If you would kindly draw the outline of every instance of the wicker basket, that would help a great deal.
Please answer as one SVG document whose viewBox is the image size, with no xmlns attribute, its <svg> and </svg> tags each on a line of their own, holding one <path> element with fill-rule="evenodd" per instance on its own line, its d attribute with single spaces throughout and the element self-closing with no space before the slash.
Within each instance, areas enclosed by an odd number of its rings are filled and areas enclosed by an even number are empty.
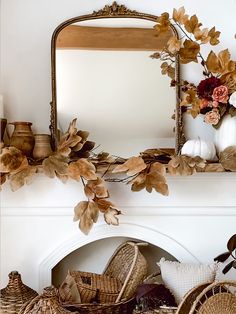
<svg viewBox="0 0 236 314">
<path fill-rule="evenodd" d="M 21 275 L 16 271 L 12 271 L 8 276 L 9 276 L 9 280 L 8 285 L 4 288 L 0 290 L 0 313 L 3 314 L 14 314 L 18 313 L 22 305 L 26 302 L 32 299 L 38 295 L 36 291 L 25 285 L 23 283 L 21 279 Z"/>
<path fill-rule="evenodd" d="M 194 303 L 189 312 L 189 314 L 236 314 L 236 281 L 224 281 L 222 282 L 215 282 L 205 288 L 197 297 Z"/>
<path fill-rule="evenodd" d="M 71 312 L 65 309 L 60 305 L 58 297 L 58 292 L 56 288 L 52 287 L 49 287 L 45 288 L 42 294 L 36 297 L 32 300 L 26 304 L 22 306 L 21 310 L 20 310 L 19 314 L 71 314 Z"/>
<path fill-rule="evenodd" d="M 103 275 L 87 272 L 76 271 L 72 271 L 70 275 L 74 278 L 79 291 L 82 303 L 90 303 L 94 302 L 101 303 L 114 303 L 116 300 L 122 287 L 122 283 L 116 278 L 111 277 Z"/>
<path fill-rule="evenodd" d="M 103 275 L 117 279 L 123 284 L 116 299 L 113 303 L 87 304 L 74 304 L 69 306 L 68 304 L 64 304 L 65 307 L 78 314 L 132 314 L 135 305 L 135 301 L 133 297 L 135 294 L 137 287 L 143 280 L 146 276 L 147 272 L 147 262 L 146 260 L 139 250 L 139 246 L 146 245 L 148 243 L 141 243 L 127 242 L 118 247 L 118 248 L 113 254 L 104 270 Z"/>
</svg>

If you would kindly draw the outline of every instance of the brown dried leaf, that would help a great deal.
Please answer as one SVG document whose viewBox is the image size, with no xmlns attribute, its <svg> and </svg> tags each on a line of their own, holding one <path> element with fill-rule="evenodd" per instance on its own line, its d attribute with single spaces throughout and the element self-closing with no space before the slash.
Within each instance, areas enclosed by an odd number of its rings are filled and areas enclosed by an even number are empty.
<svg viewBox="0 0 236 314">
<path fill-rule="evenodd" d="M 66 133 L 62 136 L 60 140 L 57 148 L 57 152 L 64 156 L 68 156 L 70 154 L 72 146 L 73 147 L 75 148 L 81 141 L 82 139 L 83 138 L 78 135 L 77 136 L 76 120 L 78 119 L 74 119 L 70 124 L 68 129 Z"/>
<path fill-rule="evenodd" d="M 42 164 L 43 170 L 43 171 L 47 177 L 53 178 L 57 175 L 60 179 L 60 176 L 66 176 L 68 171 L 68 166 L 67 159 L 64 157 L 60 155 L 56 154 L 54 154 L 43 160 Z"/>
<path fill-rule="evenodd" d="M 188 15 L 186 14 L 185 13 L 185 9 L 182 5 L 182 7 L 178 9 L 178 10 L 174 8 L 173 11 L 173 17 L 174 21 L 180 24 L 181 24 L 181 25 L 186 23 L 188 19 Z"/>
<path fill-rule="evenodd" d="M 142 170 L 146 169 L 147 166 L 141 157 L 131 157 L 124 163 L 115 167 L 112 172 L 115 173 L 123 172 L 127 172 L 127 175 L 130 176 L 135 175 L 142 171 Z"/>
<path fill-rule="evenodd" d="M 202 24 L 201 23 L 200 24 L 196 15 L 194 15 L 189 18 L 191 19 L 186 20 L 186 22 L 184 24 L 185 28 L 187 31 L 188 32 L 194 34 L 195 30 L 199 28 Z"/>
<path fill-rule="evenodd" d="M 166 169 L 165 165 L 158 162 L 156 162 L 152 164 L 150 168 L 150 171 L 148 172 L 156 172 L 162 175 L 163 177 L 166 173 Z"/>
<path fill-rule="evenodd" d="M 111 202 L 105 199 L 97 199 L 95 200 L 98 207 L 100 211 L 104 213 L 108 211 L 111 207 L 114 207 L 114 204 Z"/>
<path fill-rule="evenodd" d="M 154 28 L 158 33 L 160 32 L 164 32 L 168 30 L 170 26 L 169 15 L 167 12 L 162 13 L 157 19 L 157 22 L 158 24 L 154 26 Z"/>
<path fill-rule="evenodd" d="M 68 173 L 69 177 L 75 180 L 79 181 L 81 176 L 87 180 L 95 180 L 97 179 L 96 170 L 95 166 L 90 162 L 86 159 L 82 158 L 75 162 L 71 162 L 68 167 Z"/>
<path fill-rule="evenodd" d="M 141 173 L 128 183 L 132 184 L 131 189 L 131 190 L 136 192 L 141 190 L 145 188 L 146 186 L 145 182 L 146 180 L 146 175 L 145 173 Z"/>
<path fill-rule="evenodd" d="M 27 165 L 28 166 L 15 173 L 10 175 L 9 180 L 10 180 L 10 184 L 12 191 L 15 191 L 26 184 L 30 184 L 32 181 L 33 176 L 36 174 L 36 167 Z"/>
<path fill-rule="evenodd" d="M 163 195 L 168 195 L 168 185 L 166 184 L 166 180 L 164 176 L 157 172 L 151 172 L 147 174 L 145 183 L 146 185 L 146 190 L 150 193 L 151 193 L 153 188 L 158 192 L 162 194 Z"/>
<path fill-rule="evenodd" d="M 102 178 L 98 177 L 96 178 L 98 179 L 88 181 L 84 188 L 86 196 L 92 199 L 96 197 L 97 198 L 105 198 L 109 197 L 109 194 L 105 184 L 105 182 Z"/>
<path fill-rule="evenodd" d="M 161 65 L 161 72 L 163 75 L 167 75 L 166 74 L 172 79 L 176 78 L 175 77 L 175 68 L 167 63 L 168 62 L 163 62 Z"/>
<path fill-rule="evenodd" d="M 191 175 L 195 173 L 197 168 L 205 168 L 205 162 L 202 158 L 198 156 L 193 158 L 188 156 L 182 155 L 181 156 L 177 156 L 173 157 L 171 161 L 168 164 L 168 170 L 171 175 L 180 175 L 182 176 Z"/>
<path fill-rule="evenodd" d="M 201 30 L 200 28 L 196 29 L 195 28 L 194 35 L 194 36 L 197 41 L 201 41 L 201 44 L 205 44 L 209 42 L 210 40 L 209 32 L 208 28 L 205 28 Z"/>
<path fill-rule="evenodd" d="M 225 170 L 223 166 L 219 163 L 214 163 L 210 164 L 207 164 L 205 168 L 205 172 L 224 172 Z"/>
<path fill-rule="evenodd" d="M 220 153 L 220 157 L 219 160 L 222 165 L 224 168 L 224 169 L 232 171 L 236 171 L 236 146 L 229 146 Z"/>
<path fill-rule="evenodd" d="M 200 46 L 197 42 L 190 40 L 186 39 L 183 44 L 183 47 L 179 49 L 179 54 L 181 62 L 181 63 L 186 64 L 192 62 L 198 62 L 197 56 L 200 51 Z"/>
<path fill-rule="evenodd" d="M 14 147 L 5 147 L 7 148 L 3 148 L 0 155 L 0 172 L 4 173 L 8 173 L 16 170 L 20 167 L 22 163 L 26 158 L 22 153 L 22 152 Z"/>
<path fill-rule="evenodd" d="M 92 201 L 82 201 L 81 203 L 80 201 L 74 209 L 74 221 L 80 220 L 79 221 L 79 227 L 82 232 L 87 235 L 91 229 L 94 223 L 96 223 L 98 218 L 99 212 L 98 208 L 96 203 Z"/>
<path fill-rule="evenodd" d="M 215 27 L 211 28 L 211 29 L 208 34 L 210 37 L 210 44 L 214 46 L 215 45 L 219 44 L 220 40 L 219 42 L 219 37 L 221 33 L 221 32 L 215 30 Z"/>
<path fill-rule="evenodd" d="M 228 49 L 222 50 L 224 51 L 219 52 L 218 57 L 212 50 L 209 54 L 206 61 L 206 65 L 209 71 L 213 73 L 221 74 L 222 75 L 226 74 L 230 72 L 234 72 L 236 68 L 236 64 L 234 61 L 230 60 L 230 54 Z"/>
<path fill-rule="evenodd" d="M 236 92 L 236 61 L 235 64 L 235 70 L 232 72 L 230 72 L 224 75 L 222 75 L 220 79 L 223 85 L 225 85 L 228 89 L 229 94 L 232 94 L 235 90 Z"/>
<path fill-rule="evenodd" d="M 118 210 L 114 208 L 110 208 L 105 214 L 104 212 L 104 218 L 105 222 L 109 225 L 111 224 L 113 225 L 117 225 L 115 226 L 119 225 L 119 221 L 117 217 L 116 216 L 121 214 L 121 211 Z"/>
<path fill-rule="evenodd" d="M 176 36 L 172 36 L 168 41 L 167 43 L 167 47 L 168 51 L 172 54 L 176 54 L 180 49 L 181 45 L 181 40 L 179 40 Z"/>
</svg>

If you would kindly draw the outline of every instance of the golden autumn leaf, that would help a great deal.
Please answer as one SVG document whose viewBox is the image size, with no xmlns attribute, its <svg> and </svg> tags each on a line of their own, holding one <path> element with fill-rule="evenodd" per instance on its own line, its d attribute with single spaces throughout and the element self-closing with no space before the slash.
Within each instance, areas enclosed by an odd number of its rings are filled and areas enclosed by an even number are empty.
<svg viewBox="0 0 236 314">
<path fill-rule="evenodd" d="M 126 172 L 128 176 L 132 176 L 137 174 L 143 170 L 147 167 L 145 163 L 141 157 L 131 157 L 124 163 L 115 167 L 112 172 L 114 173 L 125 172 Z"/>
<path fill-rule="evenodd" d="M 179 49 L 179 54 L 181 62 L 181 63 L 186 64 L 192 62 L 198 62 L 198 61 L 197 57 L 200 50 L 200 46 L 197 42 L 190 40 L 186 39 L 183 43 L 183 47 Z"/>
<path fill-rule="evenodd" d="M 158 24 L 155 25 L 154 28 L 158 33 L 161 32 L 167 31 L 168 30 L 170 26 L 169 15 L 167 12 L 165 12 L 161 14 L 162 15 L 158 17 L 156 21 L 157 21 Z"/>
<path fill-rule="evenodd" d="M 163 195 L 168 195 L 168 185 L 164 182 L 166 182 L 165 177 L 160 174 L 156 172 L 152 172 L 147 174 L 145 184 L 146 186 L 146 190 L 150 193 L 152 192 L 152 188 L 153 189 L 157 190 L 155 191 Z"/>
<path fill-rule="evenodd" d="M 74 221 L 78 221 L 79 219 L 79 227 L 82 232 L 87 235 L 91 229 L 94 223 L 96 223 L 98 218 L 99 212 L 98 208 L 96 203 L 92 201 L 80 201 L 74 209 Z"/>
<path fill-rule="evenodd" d="M 223 166 L 225 170 L 236 171 L 236 146 L 229 146 L 220 153 L 220 157 L 219 160 L 222 165 Z"/>
<path fill-rule="evenodd" d="M 74 162 L 71 162 L 68 167 L 68 173 L 69 177 L 75 180 L 79 181 L 81 176 L 87 180 L 95 180 L 97 179 L 96 170 L 95 166 L 85 158 L 81 158 Z"/>
<path fill-rule="evenodd" d="M 212 50 L 209 54 L 206 61 L 206 65 L 208 69 L 211 73 L 215 73 L 223 75 L 227 73 L 235 71 L 236 67 L 236 63 L 234 61 L 230 60 L 230 56 L 231 57 L 229 52 L 228 49 L 222 50 L 224 51 L 219 52 L 218 57 Z"/>
<path fill-rule="evenodd" d="M 188 19 L 188 15 L 186 14 L 185 13 L 185 9 L 182 5 L 182 7 L 178 9 L 178 10 L 174 8 L 173 11 L 173 15 L 172 15 L 175 22 L 180 23 L 178 24 L 182 24 L 181 25 L 186 23 Z"/>
<path fill-rule="evenodd" d="M 30 184 L 32 181 L 33 177 L 36 173 L 36 167 L 27 165 L 29 166 L 27 166 L 19 171 L 14 173 L 9 176 L 10 184 L 12 191 L 15 191 L 26 184 Z"/>
<path fill-rule="evenodd" d="M 60 155 L 56 154 L 54 154 L 43 160 L 42 165 L 43 170 L 44 174 L 50 178 L 54 178 L 54 177 L 59 175 L 60 176 L 58 177 L 67 175 L 68 170 L 68 166 L 67 159 L 64 157 Z"/>
<path fill-rule="evenodd" d="M 210 40 L 209 32 L 208 28 L 205 28 L 201 30 L 200 28 L 196 29 L 195 28 L 194 35 L 194 36 L 197 41 L 201 41 L 201 44 L 205 44 L 209 42 Z"/>
<path fill-rule="evenodd" d="M 105 182 L 102 178 L 98 177 L 96 178 L 98 179 L 88 181 L 86 185 L 85 186 L 84 190 L 87 197 L 93 199 L 96 197 L 97 198 L 104 198 L 109 197 L 109 194 L 105 184 Z"/>
<path fill-rule="evenodd" d="M 151 165 L 149 172 L 156 172 L 163 176 L 166 174 L 166 168 L 164 164 L 157 162 L 156 162 L 152 164 Z"/>
<path fill-rule="evenodd" d="M 25 156 L 23 155 L 21 151 L 14 147 L 6 147 L 2 149 L 0 156 L 0 172 L 3 173 L 8 173 L 17 170 L 21 165 L 23 161 L 27 160 Z"/>
<path fill-rule="evenodd" d="M 119 221 L 117 217 L 115 217 L 121 214 L 121 211 L 118 210 L 114 208 L 110 208 L 105 214 L 104 212 L 104 218 L 105 222 L 109 225 L 111 225 L 111 224 L 116 226 L 119 225 Z"/>
<path fill-rule="evenodd" d="M 172 54 L 176 54 L 180 49 L 181 45 L 181 40 L 179 40 L 176 36 L 172 36 L 168 41 L 167 43 L 167 47 L 168 51 Z"/>
<path fill-rule="evenodd" d="M 199 28 L 202 24 L 201 23 L 200 24 L 196 15 L 194 15 L 189 18 L 191 19 L 186 20 L 186 22 L 184 24 L 185 28 L 187 31 L 188 32 L 194 34 L 195 30 Z"/>
<path fill-rule="evenodd" d="M 221 33 L 221 32 L 215 30 L 215 27 L 214 27 L 212 28 L 211 28 L 208 34 L 210 37 L 210 44 L 214 46 L 215 45 L 219 44 L 220 40 L 219 42 L 219 37 Z"/>
<path fill-rule="evenodd" d="M 188 110 L 195 119 L 200 112 L 200 100 L 197 96 L 196 90 L 193 88 L 191 88 L 184 93 L 183 98 L 180 104 L 180 106 L 185 106 L 189 107 L 191 104 L 191 108 L 189 109 Z"/>
<path fill-rule="evenodd" d="M 235 90 L 236 92 L 236 69 L 232 72 L 230 72 L 224 75 L 222 75 L 220 79 L 223 85 L 225 85 L 228 89 L 229 94 L 232 94 Z M 236 62 L 235 63 L 236 65 Z"/>
</svg>

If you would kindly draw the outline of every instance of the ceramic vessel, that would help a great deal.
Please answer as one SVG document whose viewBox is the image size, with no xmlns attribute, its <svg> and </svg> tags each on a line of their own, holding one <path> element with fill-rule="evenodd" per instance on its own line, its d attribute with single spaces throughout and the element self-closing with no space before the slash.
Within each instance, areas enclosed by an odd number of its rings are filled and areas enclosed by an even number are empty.
<svg viewBox="0 0 236 314">
<path fill-rule="evenodd" d="M 41 159 L 45 158 L 49 156 L 54 152 L 52 152 L 51 143 L 51 138 L 49 134 L 36 134 L 34 135 L 35 141 L 35 143 L 33 151 L 33 157 L 36 159 Z"/>
<path fill-rule="evenodd" d="M 35 142 L 33 133 L 31 129 L 32 124 L 31 122 L 27 122 L 17 121 L 18 122 L 13 122 L 8 124 L 14 125 L 14 130 L 10 139 L 10 146 L 14 146 L 15 147 L 22 151 L 28 157 L 32 155 L 32 153 L 34 146 L 34 142 Z"/>
<path fill-rule="evenodd" d="M 216 130 L 215 131 L 215 144 L 218 154 L 222 151 L 229 146 L 236 146 L 236 117 L 231 117 L 228 113 L 223 119 L 221 124 L 219 128 Z"/>
</svg>

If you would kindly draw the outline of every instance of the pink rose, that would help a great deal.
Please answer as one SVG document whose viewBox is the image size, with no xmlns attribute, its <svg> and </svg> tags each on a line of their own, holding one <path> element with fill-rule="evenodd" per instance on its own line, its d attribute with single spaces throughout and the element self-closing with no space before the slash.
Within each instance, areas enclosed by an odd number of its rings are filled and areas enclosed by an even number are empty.
<svg viewBox="0 0 236 314">
<path fill-rule="evenodd" d="M 221 85 L 221 86 L 216 87 L 213 91 L 212 97 L 214 101 L 220 102 L 226 104 L 228 100 L 229 96 L 228 95 L 228 88 L 225 86 Z"/>
<path fill-rule="evenodd" d="M 212 106 L 215 108 L 217 108 L 219 105 L 218 101 L 213 100 L 215 101 L 212 102 Z"/>
<path fill-rule="evenodd" d="M 206 113 L 205 116 L 204 121 L 209 124 L 215 125 L 218 124 L 219 121 L 221 117 L 217 109 L 213 109 L 212 111 Z"/>
</svg>

